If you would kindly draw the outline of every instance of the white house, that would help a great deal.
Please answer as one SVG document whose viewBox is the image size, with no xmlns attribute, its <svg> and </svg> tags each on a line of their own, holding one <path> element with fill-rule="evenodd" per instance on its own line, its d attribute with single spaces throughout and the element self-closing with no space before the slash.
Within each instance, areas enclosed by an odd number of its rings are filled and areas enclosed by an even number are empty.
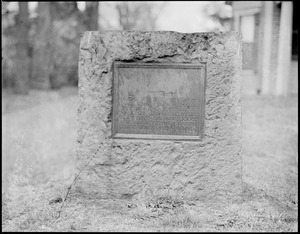
<svg viewBox="0 0 300 234">
<path fill-rule="evenodd" d="M 296 14 L 298 7 L 297 1 L 226 1 L 226 4 L 232 5 L 233 12 L 232 30 L 240 31 L 243 36 L 243 93 L 247 94 L 284 95 L 298 94 L 298 25 L 296 19 Z"/>
</svg>

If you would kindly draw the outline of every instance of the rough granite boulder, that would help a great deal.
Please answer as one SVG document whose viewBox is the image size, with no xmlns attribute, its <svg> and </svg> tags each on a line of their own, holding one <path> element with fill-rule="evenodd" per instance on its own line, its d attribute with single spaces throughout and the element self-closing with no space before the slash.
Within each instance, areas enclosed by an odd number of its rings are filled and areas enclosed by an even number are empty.
<svg viewBox="0 0 300 234">
<path fill-rule="evenodd" d="M 76 165 L 78 172 L 85 165 L 96 152 L 95 156 L 82 172 L 76 183 L 76 192 L 87 197 L 96 198 L 130 198 L 139 193 L 147 186 L 157 190 L 165 188 L 193 199 L 224 201 L 240 201 L 242 193 L 241 120 L 241 86 L 240 82 L 241 58 L 241 36 L 236 32 L 214 33 L 181 33 L 169 31 L 146 32 L 126 31 L 89 31 L 82 34 L 80 46 L 79 69 L 79 94 L 80 102 L 78 112 L 78 144 Z M 200 63 L 206 63 L 206 73 L 204 136 L 201 141 L 179 141 L 111 139 L 113 66 L 114 61 L 128 62 L 183 63 L 195 64 Z"/>
</svg>

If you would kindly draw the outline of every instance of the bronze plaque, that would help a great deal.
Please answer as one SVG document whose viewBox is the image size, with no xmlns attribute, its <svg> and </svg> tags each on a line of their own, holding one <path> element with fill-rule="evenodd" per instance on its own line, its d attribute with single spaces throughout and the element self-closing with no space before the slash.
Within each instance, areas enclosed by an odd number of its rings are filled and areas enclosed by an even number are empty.
<svg viewBox="0 0 300 234">
<path fill-rule="evenodd" d="M 206 73 L 205 64 L 179 64 L 131 63 L 115 62 L 113 73 L 114 80 L 113 89 L 113 106 L 112 137 L 117 138 L 142 139 L 180 140 L 199 140 L 203 137 L 204 127 L 205 93 L 205 81 Z"/>
</svg>

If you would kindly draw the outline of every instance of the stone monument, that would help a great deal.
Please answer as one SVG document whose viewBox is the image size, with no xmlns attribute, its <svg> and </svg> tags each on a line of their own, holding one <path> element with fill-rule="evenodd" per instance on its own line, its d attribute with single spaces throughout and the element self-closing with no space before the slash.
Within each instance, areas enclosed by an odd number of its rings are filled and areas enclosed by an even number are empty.
<svg viewBox="0 0 300 234">
<path fill-rule="evenodd" d="M 89 31 L 82 34 L 80 45 L 79 68 L 79 77 L 78 144 L 76 166 L 79 171 L 97 151 L 93 159 L 82 172 L 76 184 L 76 191 L 83 195 L 95 198 L 131 198 L 142 191 L 146 185 L 156 189 L 167 188 L 177 193 L 184 194 L 194 199 L 223 201 L 239 201 L 242 194 L 241 119 L 241 87 L 240 83 L 241 57 L 241 38 L 237 32 L 215 33 L 182 33 L 167 31 L 146 32 L 126 31 Z"/>
</svg>

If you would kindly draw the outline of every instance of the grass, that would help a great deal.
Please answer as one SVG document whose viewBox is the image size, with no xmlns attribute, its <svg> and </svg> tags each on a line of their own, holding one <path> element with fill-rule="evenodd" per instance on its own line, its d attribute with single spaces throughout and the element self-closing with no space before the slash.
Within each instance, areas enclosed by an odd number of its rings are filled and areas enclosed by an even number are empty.
<svg viewBox="0 0 300 234">
<path fill-rule="evenodd" d="M 9 231 L 196 231 L 229 231 L 256 232 L 260 231 L 281 232 L 289 232 L 298 230 L 298 108 L 298 97 L 285 98 L 271 97 L 243 97 L 243 162 L 244 200 L 238 204 L 219 204 L 195 202 L 187 199 L 179 194 L 173 194 L 165 188 L 164 190 L 153 190 L 147 188 L 132 200 L 90 200 L 82 199 L 71 192 L 59 219 L 54 223 L 61 205 L 60 198 L 64 198 L 66 192 L 74 177 L 74 169 L 76 142 L 76 124 L 77 102 L 76 89 L 68 88 L 58 91 L 32 91 L 28 97 L 16 96 L 4 91 L 2 103 L 2 214 L 2 231 Z"/>
</svg>

